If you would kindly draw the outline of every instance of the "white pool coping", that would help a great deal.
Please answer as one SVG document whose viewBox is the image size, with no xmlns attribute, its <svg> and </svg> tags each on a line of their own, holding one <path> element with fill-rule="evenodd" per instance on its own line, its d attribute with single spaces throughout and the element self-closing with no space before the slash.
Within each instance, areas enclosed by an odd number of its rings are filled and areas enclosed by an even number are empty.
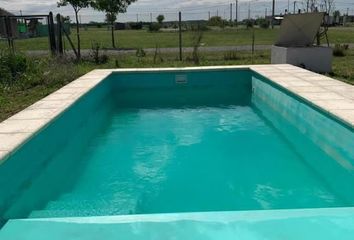
<svg viewBox="0 0 354 240">
<path fill-rule="evenodd" d="M 156 72 L 175 71 L 198 70 L 248 69 L 252 70 L 265 77 L 274 83 L 285 88 L 294 94 L 335 117 L 354 128 L 354 86 L 301 68 L 286 64 L 280 65 L 249 65 L 227 66 L 196 67 L 180 68 L 153 68 L 94 70 L 72 82 L 13 116 L 0 123 L 0 164 L 4 162 L 13 153 L 40 130 L 47 125 L 84 95 L 112 73 L 117 72 Z"/>
</svg>

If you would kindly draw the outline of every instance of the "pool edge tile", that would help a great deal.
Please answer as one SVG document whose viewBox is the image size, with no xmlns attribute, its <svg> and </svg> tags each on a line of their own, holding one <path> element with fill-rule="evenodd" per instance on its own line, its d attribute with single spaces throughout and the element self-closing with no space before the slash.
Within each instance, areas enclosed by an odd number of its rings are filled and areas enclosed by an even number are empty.
<svg viewBox="0 0 354 240">
<path fill-rule="evenodd" d="M 92 89 L 94 88 L 111 74 L 113 70 L 94 70 L 84 75 L 59 89 L 45 97 L 19 112 L 1 122 L 0 123 L 0 130 L 4 131 L 0 133 L 0 142 L 2 143 L 0 146 L 0 164 L 6 161 L 9 155 L 10 155 L 14 152 L 29 139 L 39 131 L 55 119 L 73 104 Z M 27 130 L 25 126 L 31 123 L 35 125 L 28 126 Z M 19 125 L 16 130 L 15 122 Z"/>
<path fill-rule="evenodd" d="M 354 116 L 351 116 L 350 111 L 344 111 L 354 109 L 354 86 L 335 79 L 294 66 L 287 64 L 282 65 L 268 65 L 268 67 L 260 66 L 250 66 L 250 69 L 266 78 L 270 81 L 280 86 L 301 98 L 302 99 L 335 117 L 354 128 Z M 293 81 L 285 81 L 289 76 L 292 78 L 298 78 L 299 82 Z M 305 88 L 311 89 L 312 88 L 321 89 L 310 91 Z M 325 97 L 330 94 L 337 97 Z"/>
</svg>

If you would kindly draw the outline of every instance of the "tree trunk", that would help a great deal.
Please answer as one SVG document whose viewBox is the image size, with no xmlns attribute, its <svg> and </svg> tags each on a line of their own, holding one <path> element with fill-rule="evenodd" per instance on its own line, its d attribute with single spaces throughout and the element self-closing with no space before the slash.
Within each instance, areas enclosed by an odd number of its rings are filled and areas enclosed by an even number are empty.
<svg viewBox="0 0 354 240">
<path fill-rule="evenodd" d="M 116 46 L 115 43 L 114 28 L 114 22 L 111 22 L 111 32 L 112 42 L 112 46 L 115 50 Z"/>
<path fill-rule="evenodd" d="M 81 58 L 81 47 L 80 32 L 79 26 L 78 11 L 75 11 L 76 23 L 77 40 L 77 52 L 78 54 L 77 57 L 79 61 Z"/>
</svg>

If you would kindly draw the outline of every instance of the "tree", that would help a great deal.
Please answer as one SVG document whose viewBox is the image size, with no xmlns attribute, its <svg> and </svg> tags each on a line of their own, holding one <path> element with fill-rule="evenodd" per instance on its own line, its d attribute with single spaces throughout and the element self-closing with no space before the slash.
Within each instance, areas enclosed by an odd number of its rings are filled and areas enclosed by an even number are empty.
<svg viewBox="0 0 354 240">
<path fill-rule="evenodd" d="M 138 1 L 136 0 L 94 0 L 91 2 L 91 6 L 95 9 L 99 11 L 102 11 L 106 13 L 106 22 L 107 20 L 110 22 L 111 26 L 112 48 L 116 48 L 114 34 L 114 24 L 116 20 L 119 13 L 125 13 L 127 10 L 128 6 L 132 3 Z"/>
<path fill-rule="evenodd" d="M 336 19 L 340 17 L 341 15 L 340 11 L 338 10 L 337 10 L 333 12 L 333 17 Z"/>
<path fill-rule="evenodd" d="M 266 20 L 268 19 L 262 18 L 260 18 L 256 20 L 256 22 L 259 26 L 259 27 L 264 29 L 268 29 L 270 25 L 270 21 Z"/>
<path fill-rule="evenodd" d="M 89 0 L 59 0 L 58 5 L 58 7 L 70 5 L 73 7 L 75 14 L 76 22 L 77 40 L 77 50 L 78 55 L 77 57 L 79 61 L 81 58 L 81 43 L 80 36 L 79 21 L 78 14 L 81 9 L 89 7 L 91 1 Z"/>
<path fill-rule="evenodd" d="M 156 19 L 160 25 L 161 25 L 165 18 L 164 15 L 158 15 Z"/>
<path fill-rule="evenodd" d="M 211 26 L 217 26 L 221 27 L 223 25 L 223 21 L 221 17 L 217 16 L 214 16 L 210 18 L 208 24 Z"/>
<path fill-rule="evenodd" d="M 327 14 L 330 15 L 332 13 L 334 6 L 334 0 L 323 0 L 324 9 Z"/>
</svg>

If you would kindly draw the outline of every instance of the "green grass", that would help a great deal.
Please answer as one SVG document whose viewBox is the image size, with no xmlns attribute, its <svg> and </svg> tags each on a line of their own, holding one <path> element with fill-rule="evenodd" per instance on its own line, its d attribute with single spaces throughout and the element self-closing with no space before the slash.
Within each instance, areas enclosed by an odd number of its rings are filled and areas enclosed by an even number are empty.
<svg viewBox="0 0 354 240">
<path fill-rule="evenodd" d="M 174 47 L 178 47 L 178 32 L 163 32 L 151 33 L 145 30 L 123 30 L 115 32 L 118 47 L 123 48 L 154 48 L 158 44 L 161 48 Z M 247 45 L 251 44 L 252 34 L 252 30 L 242 29 L 217 29 L 206 31 L 202 41 L 204 46 L 228 46 Z M 88 28 L 87 30 L 81 29 L 82 49 L 90 49 L 93 42 L 99 42 L 103 47 L 110 48 L 111 44 L 110 32 L 105 28 Z M 354 43 L 354 27 L 345 27 L 339 28 L 331 28 L 328 33 L 329 39 L 331 43 Z M 18 51 L 37 50 L 48 50 L 48 37 L 39 38 L 16 40 L 15 42 L 15 46 Z M 268 45 L 273 44 L 280 29 L 263 29 L 255 28 L 255 44 L 262 45 Z M 188 47 L 192 46 L 192 32 L 187 31 L 183 33 L 183 46 Z M 0 41 L 0 48 L 6 48 L 7 46 L 5 41 Z M 72 40 L 76 43 L 76 36 L 73 32 L 71 35 Z M 68 41 L 65 41 L 66 49 L 70 48 Z"/>
<path fill-rule="evenodd" d="M 348 49 L 350 50 L 346 51 L 346 56 L 342 57 L 334 57 L 333 66 L 332 70 L 334 71 L 331 75 L 331 77 L 347 82 L 354 85 L 354 49 Z"/>
</svg>

